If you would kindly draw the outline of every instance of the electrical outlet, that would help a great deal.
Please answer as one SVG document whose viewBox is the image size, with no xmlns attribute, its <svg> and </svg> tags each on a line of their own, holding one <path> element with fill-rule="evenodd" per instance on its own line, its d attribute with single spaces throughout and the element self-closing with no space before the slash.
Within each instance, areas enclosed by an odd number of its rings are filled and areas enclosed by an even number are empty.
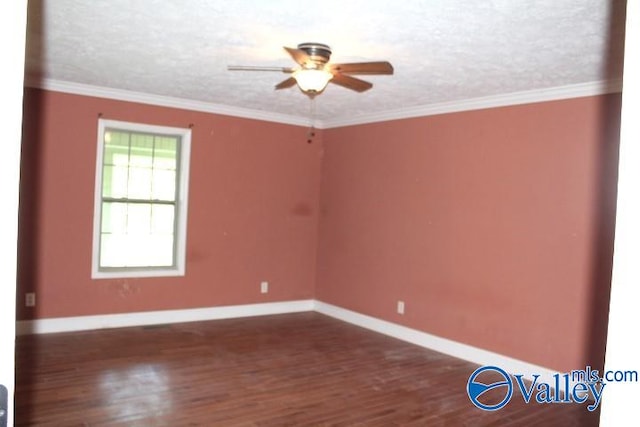
<svg viewBox="0 0 640 427">
<path fill-rule="evenodd" d="M 260 285 L 261 294 L 262 293 L 268 293 L 269 283 L 266 281 L 262 281 Z"/>
<path fill-rule="evenodd" d="M 25 306 L 28 307 L 34 307 L 36 304 L 36 296 L 34 292 L 30 292 L 25 294 Z"/>
<path fill-rule="evenodd" d="M 403 315 L 405 312 L 405 305 L 404 301 L 398 301 L 397 306 L 397 313 Z"/>
</svg>

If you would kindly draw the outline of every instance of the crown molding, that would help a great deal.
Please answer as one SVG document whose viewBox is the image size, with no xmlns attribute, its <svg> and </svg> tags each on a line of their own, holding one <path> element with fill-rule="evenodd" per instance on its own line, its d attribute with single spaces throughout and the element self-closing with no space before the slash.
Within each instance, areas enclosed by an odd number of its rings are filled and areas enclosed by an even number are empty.
<svg viewBox="0 0 640 427">
<path fill-rule="evenodd" d="M 355 117 L 340 118 L 316 121 L 315 128 L 326 129 L 388 121 L 491 108 L 601 95 L 622 92 L 622 80 L 610 80 L 584 83 L 550 88 L 525 91 L 418 106 L 363 115 Z M 37 79 L 26 77 L 25 86 L 66 93 L 162 106 L 279 123 L 300 126 L 308 126 L 308 118 L 231 106 L 124 90 L 50 79 Z"/>
<path fill-rule="evenodd" d="M 309 119 L 305 117 L 300 117 L 245 108 L 237 107 L 186 99 L 151 94 L 125 90 L 50 79 L 25 77 L 25 86 L 58 92 L 132 102 L 174 108 L 210 113 L 243 118 L 301 126 L 308 126 Z"/>
<path fill-rule="evenodd" d="M 380 122 L 467 111 L 517 105 L 601 95 L 612 93 L 622 92 L 622 80 L 592 82 L 518 92 L 439 103 L 380 112 L 351 118 L 329 120 L 325 120 L 322 124 L 325 129 Z"/>
</svg>

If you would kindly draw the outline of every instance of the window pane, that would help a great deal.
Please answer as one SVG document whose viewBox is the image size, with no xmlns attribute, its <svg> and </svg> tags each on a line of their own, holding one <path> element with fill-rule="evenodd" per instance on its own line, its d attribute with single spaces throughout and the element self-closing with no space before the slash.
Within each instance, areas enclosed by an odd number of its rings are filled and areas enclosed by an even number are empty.
<svg viewBox="0 0 640 427">
<path fill-rule="evenodd" d="M 103 161 L 105 165 L 111 165 L 128 166 L 129 161 L 128 158 L 129 156 L 128 147 L 120 147 L 106 146 L 104 153 L 104 159 Z"/>
<path fill-rule="evenodd" d="M 156 145 L 154 157 L 154 169 L 176 170 L 177 160 L 178 139 L 171 137 L 158 137 L 156 140 Z"/>
<path fill-rule="evenodd" d="M 132 167 L 129 169 L 128 188 L 128 198 L 148 200 L 151 198 L 152 169 Z"/>
<path fill-rule="evenodd" d="M 154 168 L 157 169 L 176 170 L 176 160 L 175 156 L 173 157 L 164 156 L 164 155 L 160 156 L 156 155 L 154 158 Z"/>
<path fill-rule="evenodd" d="M 156 234 L 174 234 L 174 215 L 175 207 L 172 205 L 153 205 L 152 210 L 151 233 Z"/>
<path fill-rule="evenodd" d="M 101 234 L 100 255 L 100 267 L 125 267 L 126 265 L 127 254 L 125 253 L 126 249 L 126 235 L 122 234 L 112 235 L 113 234 Z"/>
<path fill-rule="evenodd" d="M 173 235 L 148 235 L 146 236 L 131 236 L 128 242 L 130 250 L 128 258 L 129 266 L 134 267 L 157 266 L 173 266 Z"/>
<path fill-rule="evenodd" d="M 124 203 L 118 203 L 104 202 L 102 208 L 102 221 L 101 232 L 107 234 L 126 234 L 127 218 L 127 205 Z"/>
<path fill-rule="evenodd" d="M 130 247 L 133 251 L 129 257 L 129 266 L 141 267 L 148 266 L 173 266 L 173 235 L 149 235 L 147 236 L 133 236 L 129 243 Z"/>
<path fill-rule="evenodd" d="M 173 266 L 173 258 L 174 207 L 170 205 L 157 205 L 133 203 L 104 203 L 101 239 L 100 267 L 142 267 Z"/>
<path fill-rule="evenodd" d="M 129 135 L 130 134 L 111 130 L 105 133 L 104 157 L 103 162 L 106 165 L 114 165 L 127 166 L 129 161 L 128 159 L 129 155 Z"/>
<path fill-rule="evenodd" d="M 160 267 L 173 265 L 173 235 L 123 235 L 101 234 L 101 258 L 100 263 L 101 267 Z"/>
<path fill-rule="evenodd" d="M 175 201 L 175 194 L 176 172 L 168 170 L 154 170 L 153 177 L 153 185 L 152 198 L 158 200 Z"/>
<path fill-rule="evenodd" d="M 105 165 L 103 169 L 102 185 L 103 183 L 102 193 L 103 197 L 118 198 L 123 198 L 127 196 L 128 180 L 128 174 L 129 172 L 127 167 L 117 166 L 109 166 Z"/>
<path fill-rule="evenodd" d="M 151 231 L 151 204 L 139 204 L 131 203 L 127 205 L 127 234 L 132 235 L 148 235 Z"/>
<path fill-rule="evenodd" d="M 151 168 L 154 148 L 154 135 L 138 134 L 131 134 L 131 153 L 130 164 L 131 166 Z"/>
<path fill-rule="evenodd" d="M 178 139 L 174 137 L 156 137 L 156 141 L 153 168 L 176 170 L 176 164 L 178 144 Z"/>
</svg>

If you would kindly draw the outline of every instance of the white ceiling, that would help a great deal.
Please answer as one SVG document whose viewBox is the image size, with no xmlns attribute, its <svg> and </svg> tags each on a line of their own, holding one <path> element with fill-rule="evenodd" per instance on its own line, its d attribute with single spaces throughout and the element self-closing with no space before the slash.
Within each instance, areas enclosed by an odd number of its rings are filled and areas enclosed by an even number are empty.
<svg viewBox="0 0 640 427">
<path fill-rule="evenodd" d="M 304 0 L 91 0 L 30 0 L 27 45 L 27 76 L 43 82 L 80 84 L 172 98 L 309 120 L 312 102 L 296 88 L 274 91 L 274 85 L 289 76 L 276 72 L 227 72 L 227 65 L 291 66 L 295 64 L 282 47 L 310 41 L 328 44 L 333 48 L 332 62 L 387 60 L 394 65 L 395 75 L 364 77 L 375 85 L 370 91 L 360 94 L 332 84 L 315 101 L 315 118 L 320 121 L 348 120 L 485 97 L 616 80 L 621 78 L 623 50 L 624 0 L 609 0 L 327 0 L 313 2 Z"/>
</svg>

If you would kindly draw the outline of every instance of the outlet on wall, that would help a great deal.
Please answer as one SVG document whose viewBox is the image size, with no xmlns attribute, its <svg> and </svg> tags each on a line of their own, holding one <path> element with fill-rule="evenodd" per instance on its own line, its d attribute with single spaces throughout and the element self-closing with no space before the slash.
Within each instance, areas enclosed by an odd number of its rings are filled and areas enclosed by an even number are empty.
<svg viewBox="0 0 640 427">
<path fill-rule="evenodd" d="M 36 304 L 36 296 L 34 292 L 30 292 L 25 294 L 25 306 L 28 307 L 34 307 Z"/>
<path fill-rule="evenodd" d="M 261 293 L 268 293 L 269 283 L 266 281 L 262 281 L 260 285 L 260 289 Z"/>
<path fill-rule="evenodd" d="M 397 313 L 400 314 L 404 314 L 405 312 L 405 305 L 404 301 L 398 301 L 397 304 Z"/>
</svg>

